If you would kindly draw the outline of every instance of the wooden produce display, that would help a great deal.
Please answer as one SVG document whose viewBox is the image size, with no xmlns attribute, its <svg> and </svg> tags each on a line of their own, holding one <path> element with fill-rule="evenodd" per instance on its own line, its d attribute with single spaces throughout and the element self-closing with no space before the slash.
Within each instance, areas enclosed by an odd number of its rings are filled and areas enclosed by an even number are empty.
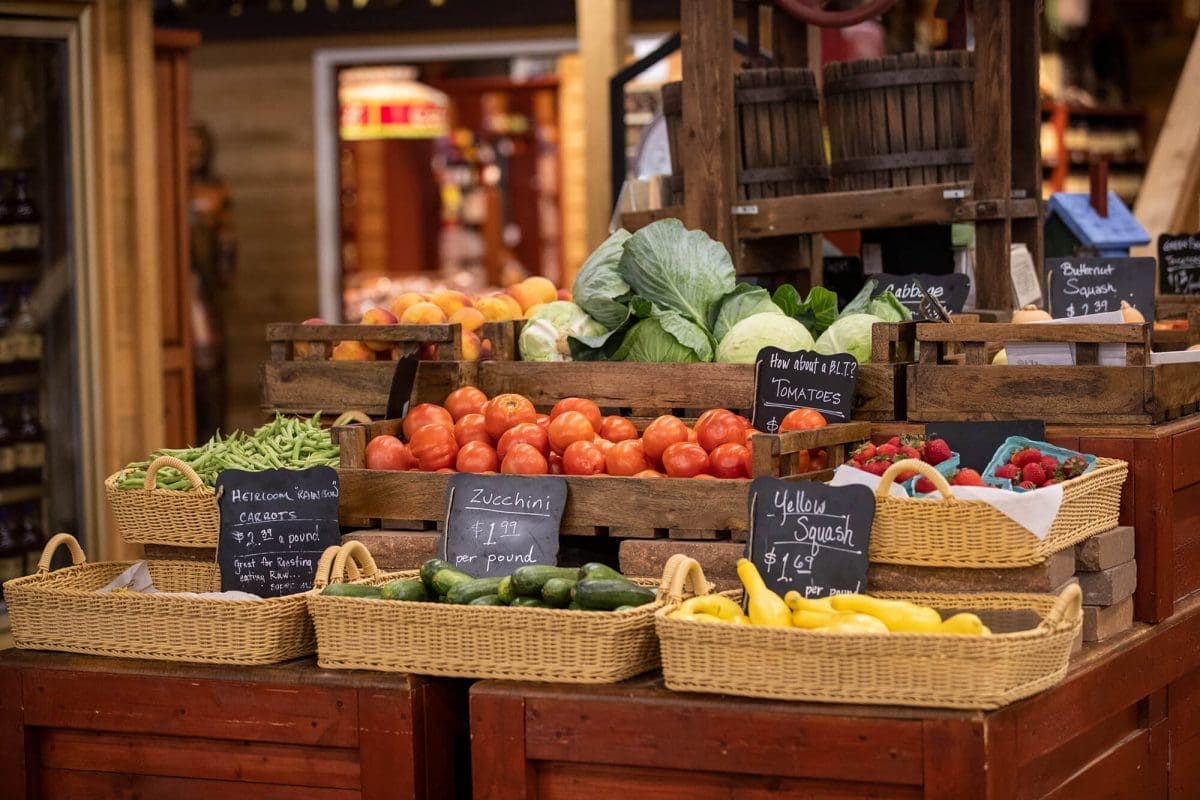
<svg viewBox="0 0 1200 800">
<path fill-rule="evenodd" d="M 7 798 L 223 798 L 227 800 L 278 800 L 301 797 L 317 800 L 451 799 L 469 797 L 466 683 L 411 675 L 319 670 L 312 658 L 256 669 L 117 660 L 94 657 L 10 650 L 0 653 L 0 796 Z"/>
<path fill-rule="evenodd" d="M 270 345 L 269 360 L 262 366 L 260 378 L 262 408 L 264 412 L 309 415 L 319 412 L 336 414 L 346 410 L 360 410 L 375 416 L 383 416 L 395 371 L 395 357 L 403 355 L 425 353 L 445 361 L 462 361 L 466 358 L 462 328 L 458 323 L 419 325 L 311 325 L 280 323 L 267 325 L 266 338 Z M 480 331 L 480 339 L 490 343 L 490 358 L 511 360 L 516 357 L 516 325 L 512 322 L 485 322 Z M 391 347 L 382 349 L 377 360 L 331 360 L 332 348 L 340 341 L 390 343 Z"/>
<path fill-rule="evenodd" d="M 1089 325 L 1085 324 L 1038 325 L 1002 324 L 953 325 L 918 323 L 915 336 L 920 347 L 920 361 L 909 368 L 907 384 L 909 421 L 1041 419 L 1048 423 L 1107 425 L 1134 425 L 1156 423 L 1194 413 L 1200 403 L 1200 372 L 1191 364 L 1150 364 L 1151 334 L 1150 325 L 1124 324 Z M 990 351 L 1006 342 L 1052 342 L 1072 344 L 1076 364 L 1063 366 L 1035 365 L 990 365 Z M 1124 344 L 1125 366 L 1099 366 L 1098 351 L 1101 345 Z M 948 363 L 946 348 L 953 343 L 964 350 L 963 363 Z"/>
<path fill-rule="evenodd" d="M 1155 297 L 1155 322 L 1184 322 L 1187 326 L 1170 329 L 1155 329 L 1153 335 L 1155 351 L 1165 351 L 1182 350 L 1200 342 L 1200 295 L 1163 295 Z"/>
</svg>

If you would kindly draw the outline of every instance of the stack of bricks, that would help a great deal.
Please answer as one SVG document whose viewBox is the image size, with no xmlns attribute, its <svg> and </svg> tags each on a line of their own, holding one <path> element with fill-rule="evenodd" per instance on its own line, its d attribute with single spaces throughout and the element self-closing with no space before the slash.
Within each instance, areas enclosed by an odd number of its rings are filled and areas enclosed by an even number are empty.
<svg viewBox="0 0 1200 800">
<path fill-rule="evenodd" d="M 1083 635 L 1086 642 L 1101 641 L 1132 626 L 1133 618 L 1133 597 L 1137 576 L 1134 555 L 1134 528 L 1121 526 L 1092 537 L 1076 546 L 1075 551 L 1076 574 L 1083 593 Z"/>
</svg>

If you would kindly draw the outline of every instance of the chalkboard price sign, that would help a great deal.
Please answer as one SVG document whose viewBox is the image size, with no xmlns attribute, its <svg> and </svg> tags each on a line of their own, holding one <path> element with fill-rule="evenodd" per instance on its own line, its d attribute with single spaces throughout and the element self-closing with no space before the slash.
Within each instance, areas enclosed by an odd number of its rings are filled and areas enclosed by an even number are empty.
<svg viewBox="0 0 1200 800">
<path fill-rule="evenodd" d="M 1051 315 L 1055 318 L 1067 318 L 1091 314 L 1118 311 L 1123 299 L 1138 309 L 1147 320 L 1153 319 L 1155 291 L 1155 260 L 1151 258 L 1075 259 L 1049 259 L 1046 263 Z"/>
<path fill-rule="evenodd" d="M 826 356 L 810 351 L 787 352 L 773 346 L 761 349 L 756 358 L 755 385 L 755 402 L 753 410 L 753 425 L 756 430 L 772 433 L 778 430 L 781 421 L 792 410 L 803 407 L 817 409 L 830 422 L 849 422 L 851 417 L 858 364 L 853 355 L 841 354 Z"/>
<path fill-rule="evenodd" d="M 1200 232 L 1196 233 L 1175 235 L 1161 234 L 1158 241 L 1160 288 L 1162 293 L 1179 295 L 1200 294 Z"/>
<path fill-rule="evenodd" d="M 442 544 L 443 557 L 458 569 L 477 577 L 502 576 L 521 566 L 529 564 L 556 565 L 558 551 L 560 523 L 567 496 L 566 482 L 560 478 L 459 473 L 450 478 L 446 494 L 447 516 Z"/>
<path fill-rule="evenodd" d="M 922 294 L 917 282 L 932 296 L 942 303 L 950 313 L 961 313 L 963 309 L 970 291 L 970 277 L 964 274 L 954 273 L 938 275 L 926 274 L 894 275 L 884 273 L 872 277 L 879 281 L 876 294 L 891 291 L 903 305 L 911 311 L 918 320 L 924 318 L 921 309 Z"/>
<path fill-rule="evenodd" d="M 749 497 L 751 530 L 747 547 L 751 561 L 756 565 L 769 588 L 780 594 L 796 589 L 803 597 L 814 598 L 843 593 L 862 593 L 866 588 L 869 543 L 875 508 L 874 493 L 863 485 L 834 487 L 811 481 L 789 481 L 766 477 L 753 480 Z"/>
<path fill-rule="evenodd" d="M 220 524 L 217 556 L 220 568 L 222 591 L 238 590 L 266 597 L 274 597 L 312 590 L 318 561 L 326 548 L 340 543 L 340 530 L 338 522 L 339 485 L 337 472 L 330 467 L 322 466 L 299 471 L 279 469 L 259 472 L 227 470 L 220 473 L 216 485 Z"/>
</svg>

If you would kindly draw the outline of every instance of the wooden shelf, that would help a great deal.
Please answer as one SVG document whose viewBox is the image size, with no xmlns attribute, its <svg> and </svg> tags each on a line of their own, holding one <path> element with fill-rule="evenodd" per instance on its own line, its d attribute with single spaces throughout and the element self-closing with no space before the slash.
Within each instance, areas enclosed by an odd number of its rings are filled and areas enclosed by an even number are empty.
<svg viewBox="0 0 1200 800">
<path fill-rule="evenodd" d="M 42 273 L 41 267 L 37 264 L 0 264 L 0 283 L 7 283 L 25 281 L 31 281 L 39 279 Z"/>
<path fill-rule="evenodd" d="M 23 392 L 37 390 L 40 386 L 40 376 L 36 373 L 29 375 L 21 375 L 9 377 L 0 377 L 0 395 L 11 395 Z"/>
<path fill-rule="evenodd" d="M 39 499 L 44 496 L 44 487 L 41 483 L 0 488 L 0 506 L 4 506 L 13 504 L 26 502 Z"/>
</svg>

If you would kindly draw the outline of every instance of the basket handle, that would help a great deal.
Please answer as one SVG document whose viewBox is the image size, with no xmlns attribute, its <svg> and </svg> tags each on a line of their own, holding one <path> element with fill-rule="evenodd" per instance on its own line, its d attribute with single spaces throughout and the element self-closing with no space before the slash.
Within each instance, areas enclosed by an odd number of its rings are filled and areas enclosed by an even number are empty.
<svg viewBox="0 0 1200 800">
<path fill-rule="evenodd" d="M 954 500 L 954 495 L 950 485 L 942 474 L 933 466 L 918 459 L 905 459 L 894 463 L 884 472 L 876 489 L 877 498 L 882 499 L 890 496 L 890 490 L 896 479 L 901 473 L 915 471 L 933 482 L 936 488 L 946 500 Z"/>
<path fill-rule="evenodd" d="M 68 533 L 60 532 L 52 537 L 45 546 L 37 567 L 37 574 L 48 574 L 51 562 L 57 550 L 62 544 L 66 544 L 69 550 L 73 566 L 78 566 L 86 562 L 86 557 L 76 538 Z"/>
<path fill-rule="evenodd" d="M 347 425 L 351 423 L 362 424 L 369 424 L 373 421 L 365 412 L 357 410 L 347 410 L 340 415 L 332 422 L 332 427 L 338 427 Z"/>
<path fill-rule="evenodd" d="M 1042 625 L 1056 631 L 1071 629 L 1076 625 L 1082 614 L 1082 592 L 1080 587 L 1076 582 L 1067 586 L 1059 595 L 1051 609 L 1047 614 Z"/>
<path fill-rule="evenodd" d="M 320 558 L 317 565 L 314 577 L 313 589 L 318 592 L 326 587 L 329 582 L 329 573 L 333 562 L 340 548 L 338 545 L 331 545 L 325 549 Z"/>
<path fill-rule="evenodd" d="M 203 481 L 191 466 L 176 457 L 170 456 L 159 456 L 147 467 L 143 488 L 147 490 L 155 488 L 155 483 L 158 471 L 163 468 L 169 467 L 177 470 L 190 480 L 195 489 L 204 489 Z"/>
<path fill-rule="evenodd" d="M 686 584 L 688 593 L 693 595 L 708 594 L 716 587 L 705 578 L 701 565 L 695 559 L 680 553 L 672 556 L 665 565 L 658 595 L 659 601 L 679 602 L 684 598 Z"/>
<path fill-rule="evenodd" d="M 373 578 L 379 571 L 367 547 L 361 541 L 353 540 L 342 545 L 336 553 L 329 575 L 329 583 L 339 583 L 344 581 L 348 575 L 350 580 L 356 580 L 360 577 Z"/>
</svg>

